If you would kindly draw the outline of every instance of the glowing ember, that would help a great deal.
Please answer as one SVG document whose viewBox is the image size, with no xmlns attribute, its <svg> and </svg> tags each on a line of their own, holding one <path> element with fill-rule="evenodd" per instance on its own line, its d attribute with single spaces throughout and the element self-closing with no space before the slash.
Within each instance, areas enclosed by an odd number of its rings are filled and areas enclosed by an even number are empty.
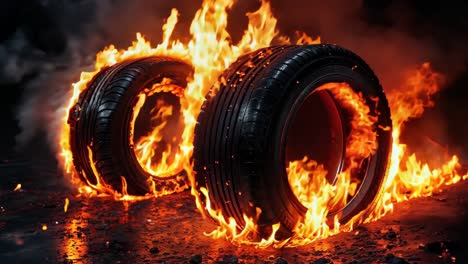
<svg viewBox="0 0 468 264">
<path fill-rule="evenodd" d="M 66 213 L 68 209 L 69 203 L 69 199 L 67 198 L 65 198 L 64 211 Z"/>
<path fill-rule="evenodd" d="M 14 189 L 13 191 L 19 191 L 21 189 L 22 185 L 21 184 L 17 184 L 17 185 Z"/>
<path fill-rule="evenodd" d="M 335 185 L 331 185 L 319 177 L 309 177 L 324 174 L 323 166 L 307 159 L 290 163 L 288 169 L 291 185 L 300 199 L 308 208 L 306 217 L 296 225 L 294 237 L 279 242 L 275 237 L 280 224 L 272 226 L 272 233 L 268 239 L 254 242 L 252 234 L 256 232 L 256 220 L 244 216 L 245 228 L 240 231 L 234 219 L 227 219 L 218 211 L 212 209 L 210 199 L 202 202 L 197 190 L 191 162 L 194 128 L 205 97 L 211 87 L 214 94 L 218 88 L 212 86 L 219 74 L 241 55 L 272 44 L 273 39 L 277 44 L 290 44 L 290 38 L 279 35 L 276 26 L 277 21 L 271 12 L 270 4 L 264 0 L 256 12 L 248 13 L 249 24 L 238 44 L 233 44 L 227 29 L 227 11 L 234 5 L 234 0 L 205 0 L 195 16 L 190 27 L 191 39 L 187 42 L 172 39 L 172 33 L 177 23 L 178 12 L 174 8 L 163 29 L 163 39 L 160 45 L 153 46 L 138 33 L 136 41 L 127 50 L 118 50 L 112 45 L 96 55 L 95 71 L 82 73 L 80 81 L 74 84 L 69 101 L 61 113 L 62 125 L 59 141 L 61 149 L 60 160 L 65 172 L 82 195 L 109 196 L 119 200 L 134 201 L 179 191 L 181 186 L 140 197 L 131 196 L 126 193 L 126 179 L 122 177 L 123 190 L 113 190 L 97 173 L 92 162 L 91 166 L 96 176 L 96 184 L 81 182 L 73 168 L 69 139 L 70 128 L 67 123 L 69 110 L 77 102 L 79 94 L 86 88 L 87 84 L 101 69 L 131 58 L 159 55 L 176 57 L 190 63 L 194 68 L 194 75 L 183 91 L 179 91 L 183 129 L 178 147 L 164 147 L 165 159 L 154 161 L 151 151 L 160 141 L 160 131 L 165 126 L 164 119 L 172 114 L 172 108 L 161 103 L 155 110 L 155 116 L 159 123 L 149 135 L 137 142 L 135 150 L 139 161 L 151 174 L 168 175 L 183 168 L 188 175 L 197 206 L 203 214 L 207 213 L 218 222 L 219 227 L 208 235 L 215 238 L 227 238 L 236 243 L 254 245 L 258 247 L 302 245 L 338 232 L 352 230 L 355 224 L 373 221 L 392 211 L 394 203 L 412 198 L 430 195 L 439 187 L 455 183 L 468 177 L 456 173 L 459 168 L 458 158 L 454 156 L 438 169 L 417 159 L 417 155 L 408 153 L 405 145 L 400 143 L 399 138 L 404 125 L 409 119 L 420 117 L 426 107 L 434 105 L 430 97 L 440 89 L 441 75 L 432 71 L 429 64 L 423 64 L 421 68 L 409 77 L 406 85 L 388 94 L 393 120 L 393 144 L 388 175 L 379 195 L 369 208 L 354 217 L 351 221 L 341 224 L 335 219 L 331 228 L 326 221 L 330 209 L 345 202 L 348 196 L 353 194 L 356 187 L 346 169 L 340 174 Z M 339 90 L 327 87 L 338 100 L 349 103 L 348 108 L 354 109 L 353 130 L 346 151 L 347 157 L 356 162 L 372 154 L 377 146 L 373 145 L 375 135 L 370 128 L 374 122 L 360 103 L 361 98 L 354 93 L 346 93 L 346 85 L 341 85 Z M 300 32 L 295 39 L 298 44 L 319 43 L 306 35 Z M 134 109 L 134 121 L 148 94 L 143 94 Z M 209 197 L 207 188 L 199 187 L 205 198 Z M 257 208 L 257 218 L 261 213 L 261 209 Z"/>
<path fill-rule="evenodd" d="M 47 225 L 42 225 L 42 228 L 40 228 L 44 231 L 46 231 L 48 229 Z"/>
</svg>

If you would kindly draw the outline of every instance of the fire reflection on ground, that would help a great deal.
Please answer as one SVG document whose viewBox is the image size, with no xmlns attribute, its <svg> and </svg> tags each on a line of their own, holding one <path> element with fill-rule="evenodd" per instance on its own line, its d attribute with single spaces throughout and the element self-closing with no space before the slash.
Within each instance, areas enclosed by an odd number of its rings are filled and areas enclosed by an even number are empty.
<svg viewBox="0 0 468 264">
<path fill-rule="evenodd" d="M 0 205 L 3 209 L 0 213 L 0 263 L 118 263 L 166 262 L 171 263 L 181 263 L 202 258 L 203 263 L 243 263 L 274 263 L 280 258 L 292 263 L 316 261 L 320 259 L 328 259 L 336 263 L 349 263 L 354 260 L 358 263 L 382 262 L 391 258 L 402 258 L 410 262 L 429 263 L 446 263 L 454 257 L 462 264 L 468 260 L 466 253 L 456 250 L 467 246 L 465 224 L 468 219 L 465 210 L 468 206 L 468 200 L 465 195 L 468 191 L 468 182 L 462 182 L 430 197 L 415 199 L 396 205 L 394 213 L 386 216 L 378 221 L 358 227 L 351 232 L 339 234 L 302 247 L 283 249 L 257 249 L 251 246 L 235 247 L 227 240 L 214 240 L 204 235 L 202 231 L 215 229 L 216 225 L 213 221 L 207 221 L 197 212 L 191 196 L 188 192 L 137 202 L 120 202 L 107 198 L 71 198 L 68 191 L 31 191 L 23 188 L 21 192 L 6 191 L 0 193 Z M 448 250 L 439 251 L 431 249 L 441 241 L 450 241 Z M 68 195 L 70 201 L 67 212 L 63 211 L 64 199 Z M 42 230 L 42 225 L 48 225 L 48 230 Z"/>
<path fill-rule="evenodd" d="M 90 218 L 90 214 L 86 211 L 87 207 L 83 206 L 76 210 L 72 210 L 70 215 L 64 224 L 64 231 L 63 242 L 60 244 L 64 247 L 61 249 L 68 260 L 80 260 L 84 258 L 88 253 L 88 240 L 89 238 L 86 234 L 88 229 L 88 219 Z"/>
</svg>

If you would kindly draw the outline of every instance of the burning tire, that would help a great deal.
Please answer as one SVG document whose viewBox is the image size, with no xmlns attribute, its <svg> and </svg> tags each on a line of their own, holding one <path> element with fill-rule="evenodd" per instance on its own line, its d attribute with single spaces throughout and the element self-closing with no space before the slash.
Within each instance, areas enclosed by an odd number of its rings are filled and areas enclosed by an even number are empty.
<svg viewBox="0 0 468 264">
<path fill-rule="evenodd" d="M 391 122 L 388 104 L 378 80 L 372 71 L 361 58 L 342 48 L 332 45 L 312 45 L 308 46 L 281 46 L 262 49 L 241 57 L 228 68 L 220 78 L 220 90 L 216 95 L 207 97 L 195 131 L 194 152 L 194 168 L 199 190 L 206 186 L 212 207 L 221 212 L 225 218 L 234 217 L 239 229 L 245 227 L 245 215 L 255 220 L 258 207 L 262 210 L 256 223 L 263 237 L 271 233 L 271 224 L 281 223 L 280 234 L 290 235 L 298 221 L 304 217 L 307 209 L 299 200 L 288 181 L 287 164 L 292 161 L 301 160 L 305 155 L 321 164 L 327 171 L 327 181 L 333 184 L 337 175 L 349 166 L 347 159 L 347 144 L 351 130 L 349 110 L 329 90 L 318 88 L 331 83 L 347 83 L 354 93 L 362 93 L 362 100 L 369 111 L 369 115 L 375 122 L 371 124 L 377 147 L 371 156 L 361 159 L 358 167 L 353 169 L 353 174 L 357 179 L 356 191 L 344 206 L 330 210 L 327 217 L 330 223 L 337 216 L 342 224 L 369 206 L 378 193 L 386 174 L 388 158 L 391 147 Z"/>
<path fill-rule="evenodd" d="M 192 68 L 186 63 L 176 59 L 161 57 L 149 57 L 125 61 L 103 70 L 96 75 L 81 94 L 78 102 L 70 111 L 69 121 L 70 127 L 70 143 L 76 170 L 83 181 L 92 185 L 103 184 L 102 180 L 113 189 L 120 191 L 125 183 L 121 177 L 125 177 L 127 184 L 127 190 L 129 194 L 140 195 L 150 192 L 152 187 L 148 180 L 150 177 L 155 181 L 157 186 L 164 188 L 164 184 L 178 184 L 174 182 L 179 172 L 174 172 L 173 176 L 158 177 L 147 172 L 140 164 L 135 154 L 134 147 L 134 134 L 143 134 L 144 132 L 138 130 L 137 117 L 133 113 L 141 94 L 146 93 L 147 97 L 151 97 L 176 103 L 187 82 L 187 78 L 191 76 Z M 156 92 L 150 88 L 165 82 L 170 82 L 166 88 L 160 89 Z M 154 99 L 149 101 L 154 103 Z M 150 90 L 153 94 L 149 95 Z M 178 119 L 177 115 L 174 120 Z"/>
</svg>

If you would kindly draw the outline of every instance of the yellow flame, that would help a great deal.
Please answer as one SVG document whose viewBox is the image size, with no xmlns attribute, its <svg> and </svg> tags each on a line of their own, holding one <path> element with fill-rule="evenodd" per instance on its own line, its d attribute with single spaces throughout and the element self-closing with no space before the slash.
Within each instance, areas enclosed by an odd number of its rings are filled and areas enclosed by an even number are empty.
<svg viewBox="0 0 468 264">
<path fill-rule="evenodd" d="M 19 191 L 22 187 L 23 186 L 19 183 L 20 184 L 17 184 L 13 191 Z"/>
</svg>

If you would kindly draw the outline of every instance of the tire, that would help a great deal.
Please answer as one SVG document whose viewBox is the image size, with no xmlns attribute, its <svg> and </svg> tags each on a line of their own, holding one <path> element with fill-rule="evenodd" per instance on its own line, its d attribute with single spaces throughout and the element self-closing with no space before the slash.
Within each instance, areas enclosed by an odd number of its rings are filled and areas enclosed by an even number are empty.
<svg viewBox="0 0 468 264">
<path fill-rule="evenodd" d="M 70 131 L 70 143 L 76 170 L 82 181 L 97 184 L 96 176 L 90 162 L 94 162 L 96 172 L 100 175 L 107 185 L 118 191 L 122 190 L 122 183 L 121 176 L 124 176 L 127 182 L 127 193 L 134 195 L 144 195 L 152 190 L 147 180 L 150 175 L 139 164 L 130 141 L 130 123 L 133 112 L 133 108 L 137 101 L 139 94 L 145 89 L 156 83 L 161 82 L 163 78 L 170 78 L 173 84 L 183 88 L 187 83 L 187 78 L 191 76 L 192 70 L 191 66 L 184 62 L 176 59 L 164 57 L 149 57 L 124 61 L 104 69 L 95 76 L 81 94 L 77 103 L 70 111 L 69 119 Z M 168 179 L 174 179 L 176 175 L 172 177 L 156 178 L 156 186 L 163 186 L 168 183 Z M 93 160 L 91 161 L 88 148 L 90 148 Z"/>
<path fill-rule="evenodd" d="M 378 194 L 386 173 L 391 144 L 391 121 L 388 103 L 377 78 L 367 64 L 355 54 L 335 45 L 311 45 L 307 46 L 280 46 L 261 49 L 241 57 L 228 68 L 220 78 L 219 84 L 220 90 L 214 95 L 208 95 L 198 119 L 194 142 L 194 169 L 196 173 L 197 188 L 206 186 L 214 208 L 221 211 L 226 219 L 233 217 L 241 230 L 244 226 L 243 214 L 255 219 L 257 206 L 262 210 L 257 223 L 261 236 L 268 236 L 271 232 L 271 225 L 280 222 L 282 227 L 276 235 L 289 237 L 299 219 L 303 217 L 307 209 L 300 203 L 289 185 L 285 162 L 286 144 L 284 134 L 288 132 L 295 105 L 299 101 L 304 101 L 317 87 L 330 82 L 347 82 L 354 90 L 362 93 L 371 112 L 377 116 L 375 130 L 377 134 L 378 148 L 371 159 L 363 186 L 347 206 L 339 214 L 340 223 L 344 223 L 366 208 Z M 373 98 L 378 97 L 378 104 Z M 304 121 L 304 127 L 309 126 Z M 334 216 L 329 215 L 329 220 Z"/>
</svg>

